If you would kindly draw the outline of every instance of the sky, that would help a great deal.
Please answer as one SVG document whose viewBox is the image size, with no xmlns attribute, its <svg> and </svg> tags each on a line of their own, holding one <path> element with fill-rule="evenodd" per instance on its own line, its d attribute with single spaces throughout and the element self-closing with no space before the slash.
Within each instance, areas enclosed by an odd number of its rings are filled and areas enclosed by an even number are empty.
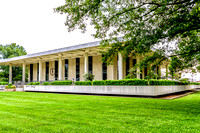
<svg viewBox="0 0 200 133">
<path fill-rule="evenodd" d="M 83 34 L 80 30 L 76 30 L 69 33 L 65 25 L 66 15 L 62 15 L 58 13 L 55 13 L 53 9 L 63 4 L 64 6 L 65 0 L 0 0 L 0 44 L 4 45 L 12 43 L 16 43 L 19 45 L 23 46 L 26 50 L 28 54 L 40 52 L 60 48 L 80 44 L 90 42 L 99 41 L 90 35 L 96 32 L 93 27 L 89 25 L 87 29 L 87 32 Z"/>
</svg>

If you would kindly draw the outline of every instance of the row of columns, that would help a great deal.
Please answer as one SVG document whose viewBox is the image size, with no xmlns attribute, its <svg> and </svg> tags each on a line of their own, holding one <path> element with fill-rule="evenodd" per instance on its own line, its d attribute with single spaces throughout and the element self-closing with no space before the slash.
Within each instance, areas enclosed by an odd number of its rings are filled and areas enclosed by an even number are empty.
<svg viewBox="0 0 200 133">
<path fill-rule="evenodd" d="M 119 75 L 119 79 L 123 79 L 123 57 L 120 52 L 118 55 L 118 65 Z M 63 77 L 62 68 L 63 64 L 62 63 L 62 57 L 63 56 L 59 55 L 59 80 L 63 80 L 62 77 Z M 88 73 L 88 53 L 85 53 L 84 58 L 84 73 Z M 39 81 L 42 81 L 42 59 L 39 59 Z M 23 62 L 23 70 L 22 81 L 25 82 L 26 65 L 26 64 L 27 63 Z M 9 83 L 12 83 L 12 66 L 10 63 L 9 67 L 10 65 L 9 72 Z M 140 78 L 140 73 L 139 75 L 140 70 L 138 67 L 137 71 L 138 75 L 137 73 L 137 78 Z M 138 56 L 137 59 L 138 63 L 137 61 L 138 64 L 140 60 Z"/>
<path fill-rule="evenodd" d="M 121 53 L 119 53 L 118 56 L 118 72 L 119 70 L 118 74 L 120 75 L 118 75 L 119 79 L 123 79 L 124 72 L 123 63 L 123 57 Z M 59 75 L 58 79 L 60 80 L 64 80 L 62 79 L 63 75 L 62 70 L 63 70 L 62 68 L 63 66 L 62 55 L 59 55 Z M 84 56 L 84 73 L 88 73 L 88 53 L 86 52 Z M 42 59 L 39 59 L 39 81 L 42 81 Z M 25 82 L 26 65 L 26 64 L 27 63 L 23 62 L 23 70 L 22 81 Z M 10 64 L 9 67 L 9 83 L 12 83 L 12 64 Z M 137 76 L 136 76 L 139 80 L 140 78 L 140 68 L 137 68 Z M 140 59 L 138 55 L 136 58 L 138 64 L 139 62 L 140 64 Z M 168 73 L 168 69 L 166 64 L 166 73 Z"/>
</svg>

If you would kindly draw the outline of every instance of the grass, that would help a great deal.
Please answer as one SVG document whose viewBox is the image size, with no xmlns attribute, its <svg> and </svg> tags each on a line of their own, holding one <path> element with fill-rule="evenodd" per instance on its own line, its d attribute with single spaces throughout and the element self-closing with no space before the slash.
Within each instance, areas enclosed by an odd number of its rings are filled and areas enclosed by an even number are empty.
<svg viewBox="0 0 200 133">
<path fill-rule="evenodd" d="M 100 133 L 109 132 L 184 132 L 200 132 L 200 93 L 193 94 L 179 99 L 173 100 L 150 99 L 136 98 L 114 97 L 96 96 L 74 95 L 40 93 L 18 92 L 0 92 L 0 133 L 7 132 L 33 132 L 37 133 L 52 132 L 102 132 Z"/>
</svg>

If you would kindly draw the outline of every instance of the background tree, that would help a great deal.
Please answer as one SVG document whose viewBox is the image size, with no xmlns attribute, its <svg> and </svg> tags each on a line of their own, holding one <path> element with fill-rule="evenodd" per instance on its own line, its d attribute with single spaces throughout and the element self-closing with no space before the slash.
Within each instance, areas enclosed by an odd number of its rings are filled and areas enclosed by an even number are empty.
<svg viewBox="0 0 200 133">
<path fill-rule="evenodd" d="M 177 79 L 179 75 L 178 72 L 183 70 L 182 62 L 183 61 L 179 60 L 180 59 L 176 57 L 172 57 L 170 62 L 169 69 L 169 74 L 171 75 L 172 79 L 172 80 L 176 77 Z"/>
<path fill-rule="evenodd" d="M 20 46 L 15 43 L 11 43 L 13 44 L 5 45 L 0 45 L 0 53 L 2 54 L 3 58 L 4 59 L 20 56 L 25 55 L 27 54 L 25 49 L 21 46 Z M 9 66 L 1 65 L 0 68 L 1 69 L 0 74 L 0 81 L 6 81 L 6 82 L 8 81 L 9 73 Z M 13 73 L 12 77 L 13 75 L 13 81 L 21 81 L 22 79 L 22 67 L 14 67 L 13 65 L 13 70 L 12 75 Z M 26 76 L 27 78 L 27 73 Z"/>
<path fill-rule="evenodd" d="M 66 0 L 65 5 L 57 7 L 54 11 L 67 15 L 66 25 L 69 31 L 72 31 L 77 28 L 81 29 L 84 33 L 89 19 L 91 25 L 93 25 L 96 30 L 94 37 L 103 39 L 101 43 L 103 47 L 108 45 L 112 48 L 103 51 L 104 56 L 104 60 L 109 62 L 120 52 L 126 57 L 131 54 L 134 56 L 140 54 L 146 57 L 146 53 L 151 52 L 152 48 L 159 52 L 158 53 L 167 55 L 172 57 L 175 56 L 178 58 L 183 59 L 185 64 L 190 63 L 191 60 L 195 60 L 200 61 L 200 41 L 199 37 L 200 27 L 200 0 L 108 0 Z M 117 38 L 118 36 L 122 36 L 122 39 Z"/>
</svg>

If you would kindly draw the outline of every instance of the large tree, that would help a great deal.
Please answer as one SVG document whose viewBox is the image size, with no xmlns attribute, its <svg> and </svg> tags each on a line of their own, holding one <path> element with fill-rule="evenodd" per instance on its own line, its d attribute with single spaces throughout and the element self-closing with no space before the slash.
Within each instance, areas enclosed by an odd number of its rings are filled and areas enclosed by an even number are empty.
<svg viewBox="0 0 200 133">
<path fill-rule="evenodd" d="M 11 43 L 13 44 L 5 45 L 0 45 L 0 54 L 2 54 L 3 58 L 4 59 L 20 56 L 25 55 L 27 54 L 25 49 L 23 48 L 25 47 L 20 46 L 15 43 Z M 0 74 L 0 81 L 6 81 L 6 82 L 8 81 L 9 73 L 9 66 L 7 66 L 1 65 L 0 68 L 1 69 Z M 12 71 L 13 75 L 12 75 L 13 77 L 13 81 L 21 81 L 22 79 L 22 67 L 14 67 L 13 65 L 13 73 Z"/>
<path fill-rule="evenodd" d="M 157 51 L 157 56 L 152 57 L 144 56 L 150 59 L 154 58 L 156 62 L 162 61 L 165 58 L 159 59 L 160 55 L 172 57 L 175 56 L 187 64 L 191 64 L 191 61 L 200 61 L 200 0 L 66 0 L 65 5 L 57 7 L 54 11 L 67 15 L 66 23 L 65 23 L 69 31 L 72 31 L 77 28 L 81 29 L 81 30 L 85 32 L 88 21 L 93 25 L 96 30 L 94 37 L 102 39 L 102 46 L 106 46 L 110 45 L 112 47 L 104 52 L 105 56 L 104 57 L 107 61 L 111 61 L 112 59 L 119 51 L 126 57 L 131 54 L 135 55 L 140 54 L 144 55 L 152 50 Z M 118 36 L 122 36 L 122 39 L 117 39 Z M 114 39 L 116 43 L 112 43 Z M 144 61 L 148 62 L 147 60 Z"/>
</svg>

